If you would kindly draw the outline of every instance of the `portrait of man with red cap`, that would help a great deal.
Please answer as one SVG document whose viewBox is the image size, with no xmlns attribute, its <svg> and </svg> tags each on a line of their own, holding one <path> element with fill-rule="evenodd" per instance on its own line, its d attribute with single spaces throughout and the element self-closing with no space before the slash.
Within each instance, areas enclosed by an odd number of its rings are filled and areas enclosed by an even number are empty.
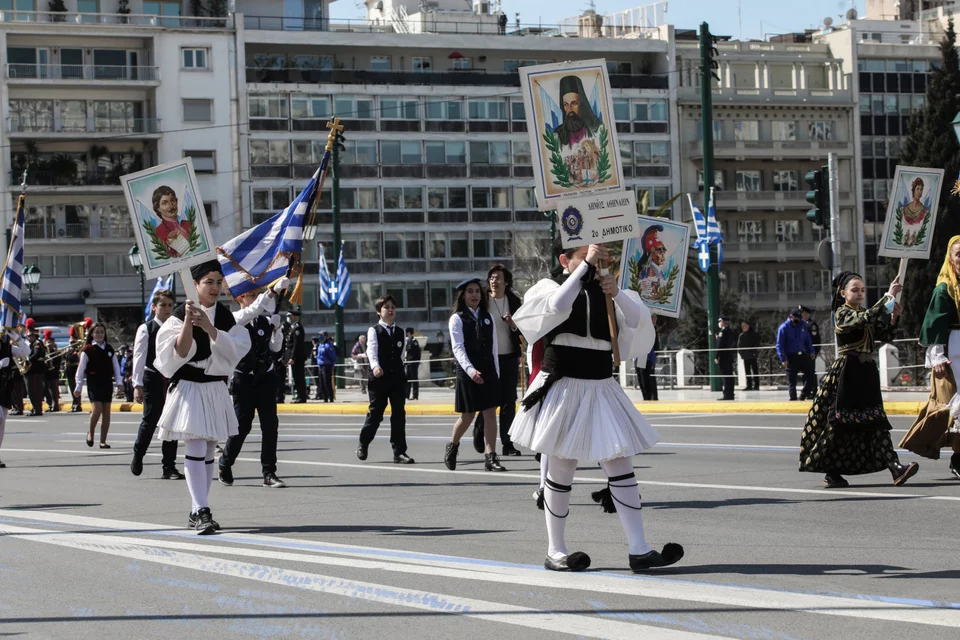
<svg viewBox="0 0 960 640">
<path fill-rule="evenodd" d="M 639 262 L 640 272 L 640 295 L 643 300 L 659 300 L 661 289 L 668 279 L 664 271 L 664 267 L 668 250 L 658 234 L 664 230 L 663 225 L 652 225 L 645 230 L 641 237 L 641 246 L 642 254 Z"/>
</svg>

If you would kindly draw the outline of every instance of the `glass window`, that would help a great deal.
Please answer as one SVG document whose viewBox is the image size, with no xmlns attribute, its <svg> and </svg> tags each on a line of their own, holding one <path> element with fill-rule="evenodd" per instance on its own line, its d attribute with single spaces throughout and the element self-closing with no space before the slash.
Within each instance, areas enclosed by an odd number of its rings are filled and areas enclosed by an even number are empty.
<svg viewBox="0 0 960 640">
<path fill-rule="evenodd" d="M 773 187 L 774 191 L 798 191 L 798 171 L 789 170 L 787 171 L 773 171 Z"/>
<path fill-rule="evenodd" d="M 370 61 L 370 71 L 391 71 L 391 62 L 389 56 L 371 56 Z"/>
<path fill-rule="evenodd" d="M 216 167 L 215 151 L 189 151 L 185 150 L 183 153 L 184 157 L 190 157 L 192 160 L 193 168 L 196 173 L 216 173 Z"/>
<path fill-rule="evenodd" d="M 463 105 L 462 101 L 456 100 L 435 100 L 427 99 L 425 103 L 426 118 L 429 120 L 463 120 Z"/>
<path fill-rule="evenodd" d="M 892 138 L 887 138 L 887 153 L 888 157 L 893 158 L 899 158 L 901 152 L 900 139 L 895 137 L 890 137 Z"/>
<path fill-rule="evenodd" d="M 413 57 L 413 72 L 429 72 L 433 70 L 432 65 L 432 57 Z"/>
<path fill-rule="evenodd" d="M 884 180 L 876 180 L 874 186 L 874 192 L 875 200 L 882 202 L 887 200 L 888 197 L 889 185 L 888 181 Z"/>
<path fill-rule="evenodd" d="M 834 139 L 834 121 L 813 121 L 808 124 L 808 129 L 810 140 L 818 140 L 829 141 Z"/>
<path fill-rule="evenodd" d="M 143 3 L 143 13 L 147 15 L 163 16 L 164 18 L 158 21 L 160 25 L 165 26 L 175 27 L 179 26 L 179 17 L 181 14 L 181 1 L 174 2 L 168 1 L 149 1 L 145 0 Z"/>
<path fill-rule="evenodd" d="M 467 210 L 467 191 L 466 187 L 450 187 L 448 190 L 448 206 L 450 209 Z"/>
<path fill-rule="evenodd" d="M 537 204 L 534 187 L 514 187 L 514 205 L 517 210 L 526 209 L 537 209 Z"/>
<path fill-rule="evenodd" d="M 722 170 L 715 170 L 714 185 L 717 190 L 722 190 L 725 188 L 724 173 Z M 700 191 L 704 190 L 703 170 L 698 170 L 697 173 L 698 187 Z"/>
<path fill-rule="evenodd" d="M 184 69 L 207 69 L 207 49 L 203 48 L 185 48 L 181 50 L 183 54 L 182 63 Z"/>
<path fill-rule="evenodd" d="M 451 66 L 452 70 L 472 70 L 472 58 L 460 57 L 462 58 L 456 58 L 451 61 Z"/>
<path fill-rule="evenodd" d="M 288 117 L 288 106 L 286 97 L 249 96 L 248 101 L 249 118 L 272 118 L 276 119 Z"/>
<path fill-rule="evenodd" d="M 772 121 L 772 138 L 776 141 L 796 141 L 796 121 Z"/>
<path fill-rule="evenodd" d="M 201 122 L 208 123 L 213 121 L 213 114 L 212 110 L 213 100 L 207 99 L 182 99 L 183 111 L 183 122 Z"/>
<path fill-rule="evenodd" d="M 509 188 L 505 187 L 473 187 L 471 190 L 471 200 L 473 209 L 509 209 Z"/>
<path fill-rule="evenodd" d="M 738 141 L 755 141 L 759 140 L 759 121 L 753 120 L 734 120 L 734 139 Z"/>
<path fill-rule="evenodd" d="M 742 294 L 754 294 L 766 292 L 765 277 L 765 273 L 761 271 L 741 271 L 739 274 L 739 289 Z"/>
<path fill-rule="evenodd" d="M 613 99 L 613 108 L 615 120 L 617 121 L 630 122 L 630 101 L 627 99 Z"/>
<path fill-rule="evenodd" d="M 871 111 L 871 98 L 870 94 L 860 94 L 859 101 L 860 113 L 865 114 L 869 114 Z"/>
<path fill-rule="evenodd" d="M 285 165 L 290 163 L 290 142 L 287 140 L 249 140 L 250 160 L 251 165 Z"/>
<path fill-rule="evenodd" d="M 509 142 L 470 142 L 470 160 L 471 164 L 483 164 L 506 165 L 510 165 Z"/>
<path fill-rule="evenodd" d="M 606 63 L 608 74 L 629 75 L 632 73 L 632 65 L 630 62 L 612 61 L 608 60 Z"/>
<path fill-rule="evenodd" d="M 334 110 L 339 117 L 346 119 L 358 119 L 367 120 L 374 119 L 375 110 L 373 97 L 367 96 L 357 96 L 341 95 L 334 98 Z"/>
<path fill-rule="evenodd" d="M 899 113 L 899 103 L 897 95 L 885 95 L 885 110 L 887 114 L 894 114 Z"/>
<path fill-rule="evenodd" d="M 749 171 L 740 170 L 736 172 L 736 185 L 737 191 L 761 191 L 761 172 L 757 170 Z"/>
<path fill-rule="evenodd" d="M 741 220 L 737 222 L 737 229 L 740 242 L 751 243 L 758 243 L 763 241 L 764 222 L 760 220 Z"/>
<path fill-rule="evenodd" d="M 470 100 L 468 103 L 468 111 L 469 119 L 474 120 L 507 120 L 506 109 L 506 101 L 502 99 L 485 99 L 481 100 Z"/>
<path fill-rule="evenodd" d="M 291 114 L 294 119 L 329 119 L 332 114 L 330 106 L 330 98 L 325 96 L 321 97 L 314 97 L 292 97 L 290 103 Z M 286 106 L 286 101 L 281 99 L 284 107 Z"/>
<path fill-rule="evenodd" d="M 53 131 L 53 100 L 9 100 L 11 130 L 25 132 Z"/>
<path fill-rule="evenodd" d="M 513 155 L 513 165 L 530 165 L 532 161 L 531 149 L 529 141 L 515 141 L 512 143 Z"/>
<path fill-rule="evenodd" d="M 874 138 L 874 151 L 873 156 L 881 158 L 887 158 L 886 143 L 886 139 L 882 138 Z"/>
<path fill-rule="evenodd" d="M 874 200 L 873 187 L 872 181 L 868 180 L 864 180 L 862 183 L 862 196 L 865 201 Z"/>
<path fill-rule="evenodd" d="M 60 127 L 62 131 L 82 132 L 87 130 L 87 103 L 82 100 L 64 100 L 60 102 Z"/>
<path fill-rule="evenodd" d="M 377 142 L 373 141 L 347 141 L 345 145 L 345 150 L 341 155 L 341 161 L 345 164 L 350 164 L 364 166 L 378 166 Z"/>
<path fill-rule="evenodd" d="M 513 100 L 510 102 L 511 114 L 511 119 L 515 122 L 521 122 L 525 121 L 525 107 L 523 102 L 519 100 Z"/>
<path fill-rule="evenodd" d="M 381 98 L 381 118 L 386 119 L 398 119 L 415 120 L 419 119 L 419 106 L 417 98 Z"/>
<path fill-rule="evenodd" d="M 922 94 L 913 95 L 911 99 L 912 103 L 912 107 L 913 111 L 917 111 L 921 110 L 925 107 L 926 101 L 926 96 Z"/>
<path fill-rule="evenodd" d="M 777 242 L 795 242 L 801 240 L 801 233 L 800 222 L 795 220 L 791 221 L 778 220 L 776 223 L 776 230 Z"/>
</svg>

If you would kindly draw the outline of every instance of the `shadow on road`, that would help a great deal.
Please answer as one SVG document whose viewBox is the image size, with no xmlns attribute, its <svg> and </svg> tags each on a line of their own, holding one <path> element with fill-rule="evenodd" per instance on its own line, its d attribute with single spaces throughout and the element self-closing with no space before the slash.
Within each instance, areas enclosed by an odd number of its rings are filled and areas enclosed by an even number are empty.
<svg viewBox="0 0 960 640">
<path fill-rule="evenodd" d="M 513 533 L 513 530 L 473 529 L 461 529 L 438 527 L 417 527 L 382 525 L 308 525 L 304 526 L 269 526 L 232 529 L 231 532 L 240 532 L 256 534 L 319 534 L 342 533 L 379 533 L 387 535 L 414 536 L 458 536 L 495 533 Z"/>
</svg>

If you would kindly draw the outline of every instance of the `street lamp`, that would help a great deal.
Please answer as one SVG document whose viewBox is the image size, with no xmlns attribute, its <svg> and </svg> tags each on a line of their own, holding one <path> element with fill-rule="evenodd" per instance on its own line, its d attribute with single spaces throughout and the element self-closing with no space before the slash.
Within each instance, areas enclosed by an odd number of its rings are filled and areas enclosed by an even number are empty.
<svg viewBox="0 0 960 640">
<path fill-rule="evenodd" d="M 26 267 L 23 271 L 23 280 L 28 290 L 30 313 L 31 318 L 34 314 L 33 290 L 38 286 L 42 274 L 40 270 L 34 263 Z"/>
<path fill-rule="evenodd" d="M 128 253 L 128 258 L 131 265 L 140 275 L 141 303 L 141 309 L 146 309 L 145 290 L 145 280 L 142 259 L 139 253 L 138 245 L 133 245 Z"/>
</svg>

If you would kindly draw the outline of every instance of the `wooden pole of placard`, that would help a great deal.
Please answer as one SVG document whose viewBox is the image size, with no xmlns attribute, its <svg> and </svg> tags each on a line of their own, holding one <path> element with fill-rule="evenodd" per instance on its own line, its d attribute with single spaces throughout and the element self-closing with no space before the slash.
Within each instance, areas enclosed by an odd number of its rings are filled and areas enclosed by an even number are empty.
<svg viewBox="0 0 960 640">
<path fill-rule="evenodd" d="M 178 272 L 184 288 L 184 290 L 186 297 L 199 305 L 199 299 L 196 287 L 190 269 L 182 269 Z"/>
<path fill-rule="evenodd" d="M 898 271 L 899 284 L 903 285 L 905 279 L 908 261 L 908 258 L 901 258 Z M 899 303 L 903 292 L 902 292 L 896 296 L 896 301 Z"/>
<path fill-rule="evenodd" d="M 615 309 L 613 299 L 611 295 L 605 294 L 609 328 L 611 339 L 612 350 L 614 361 L 614 365 L 620 367 L 621 360 L 618 342 L 618 331 L 616 321 Z M 604 276 L 610 274 L 610 269 L 611 261 L 607 259 L 601 262 L 600 276 Z"/>
</svg>

